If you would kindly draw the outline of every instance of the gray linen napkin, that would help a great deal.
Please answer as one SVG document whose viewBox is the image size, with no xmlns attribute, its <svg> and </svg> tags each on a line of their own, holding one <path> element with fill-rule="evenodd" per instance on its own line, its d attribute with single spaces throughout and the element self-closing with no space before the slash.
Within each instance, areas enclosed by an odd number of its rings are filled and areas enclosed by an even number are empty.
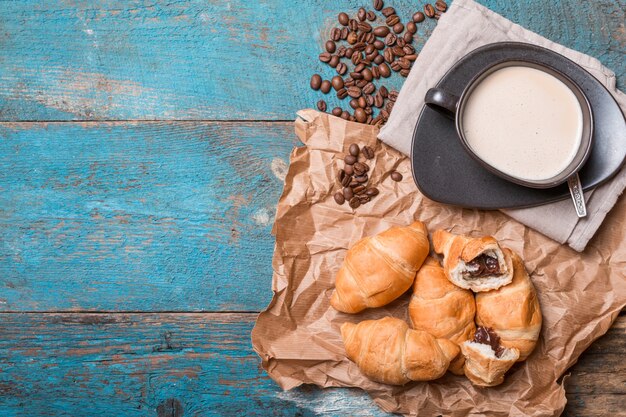
<svg viewBox="0 0 626 417">
<path fill-rule="evenodd" d="M 626 111 L 626 95 L 617 89 L 615 74 L 601 64 L 597 59 L 564 47 L 525 29 L 471 0 L 456 0 L 441 17 L 436 28 L 422 50 L 401 90 L 389 120 L 379 133 L 379 139 L 407 155 L 410 151 L 413 131 L 424 102 L 423 98 L 427 90 L 438 82 L 452 65 L 469 52 L 486 44 L 503 41 L 519 41 L 538 45 L 561 54 L 579 64 L 602 83 L 614 97 L 624 112 Z M 566 243 L 576 251 L 583 251 L 626 186 L 626 168 L 623 168 L 610 182 L 585 193 L 588 216 L 582 220 L 578 218 L 570 199 L 527 209 L 503 210 L 507 215 L 561 243 Z"/>
</svg>

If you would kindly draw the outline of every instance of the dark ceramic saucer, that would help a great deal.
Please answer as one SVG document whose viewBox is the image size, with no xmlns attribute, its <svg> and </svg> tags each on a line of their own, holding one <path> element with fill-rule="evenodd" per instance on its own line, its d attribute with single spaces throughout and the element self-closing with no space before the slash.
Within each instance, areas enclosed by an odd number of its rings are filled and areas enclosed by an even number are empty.
<svg viewBox="0 0 626 417">
<path fill-rule="evenodd" d="M 571 197 L 567 185 L 544 189 L 534 189 L 512 183 L 493 174 L 483 167 L 466 152 L 456 132 L 454 122 L 440 113 L 425 106 L 420 115 L 414 133 L 411 153 L 413 176 L 420 191 L 430 199 L 443 203 L 472 208 L 493 209 L 535 206 Z M 552 51 L 529 44 L 510 42 L 503 42 L 484 46 L 473 51 L 456 63 L 444 76 L 436 86 L 459 96 L 466 85 L 475 75 L 499 62 L 513 59 L 530 60 L 548 65 L 564 73 L 576 83 L 585 94 L 591 106 L 594 118 L 593 145 L 589 158 L 579 173 L 583 188 L 587 190 L 596 187 L 611 178 L 621 167 L 626 157 L 626 121 L 618 105 L 606 89 L 591 75 L 572 61 Z"/>
</svg>

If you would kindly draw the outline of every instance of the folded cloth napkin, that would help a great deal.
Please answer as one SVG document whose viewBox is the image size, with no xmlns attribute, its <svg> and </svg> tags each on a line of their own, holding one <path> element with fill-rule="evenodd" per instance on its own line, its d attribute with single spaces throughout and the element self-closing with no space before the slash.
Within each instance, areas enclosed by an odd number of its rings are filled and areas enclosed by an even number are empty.
<svg viewBox="0 0 626 417">
<path fill-rule="evenodd" d="M 549 49 L 561 54 L 580 65 L 601 82 L 615 98 L 622 110 L 626 112 L 626 95 L 617 89 L 615 74 L 602 65 L 597 59 L 564 47 L 525 29 L 471 0 L 456 0 L 439 21 L 436 28 L 422 50 L 401 90 L 389 120 L 379 133 L 379 139 L 408 155 L 410 151 L 413 131 L 424 102 L 423 98 L 427 90 L 436 84 L 453 64 L 469 52 L 483 45 L 503 41 L 514 41 L 530 43 Z M 561 243 L 566 243 L 576 251 L 583 251 L 626 186 L 626 169 L 623 168 L 611 181 L 585 193 L 588 214 L 586 218 L 579 219 L 570 199 L 531 208 L 503 210 L 507 215 Z"/>
</svg>

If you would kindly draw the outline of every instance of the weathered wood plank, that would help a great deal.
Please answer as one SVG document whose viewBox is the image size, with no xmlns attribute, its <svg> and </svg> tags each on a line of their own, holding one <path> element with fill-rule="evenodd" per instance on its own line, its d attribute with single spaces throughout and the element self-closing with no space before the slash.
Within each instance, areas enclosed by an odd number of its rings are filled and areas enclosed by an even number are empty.
<svg viewBox="0 0 626 417">
<path fill-rule="evenodd" d="M 297 109 L 313 106 L 322 95 L 307 88 L 311 73 L 320 71 L 324 77 L 330 77 L 334 70 L 316 61 L 323 43 L 320 29 L 325 36 L 336 23 L 336 14 L 341 10 L 355 11 L 361 4 L 371 8 L 369 0 L 337 2 L 333 0 L 301 1 L 296 5 L 288 0 L 251 1 L 161 1 L 146 3 L 115 0 L 93 1 L 36 2 L 22 0 L 3 1 L 0 16 L 0 120 L 211 119 L 292 120 Z M 621 0 L 584 1 L 576 0 L 510 2 L 506 0 L 479 0 L 495 11 L 551 39 L 599 58 L 616 72 L 622 85 L 626 80 L 626 63 L 623 58 L 626 41 L 624 6 Z M 404 20 L 415 12 L 416 2 L 409 0 L 388 1 L 396 8 Z M 422 45 L 436 24 L 429 20 L 420 25 L 418 47 Z M 403 79 L 395 75 L 388 85 L 399 87 Z M 329 103 L 333 107 L 338 101 L 333 98 Z"/>
<path fill-rule="evenodd" d="M 249 336 L 256 314 L 199 313 L 125 314 L 28 314 L 0 313 L 0 408 L 2 415 L 21 416 L 68 416 L 121 415 L 127 416 L 168 415 L 162 410 L 171 409 L 183 410 L 177 415 L 274 416 L 383 416 L 367 395 L 356 390 L 323 390 L 307 387 L 283 393 L 260 368 L 258 358 L 251 349 Z M 604 351 L 603 346 L 622 345 L 626 331 L 626 316 L 620 316 L 610 332 L 595 344 L 573 368 L 567 384 L 569 402 L 566 416 L 624 415 L 626 396 L 623 366 L 612 367 L 622 361 L 623 351 Z M 584 382 L 578 375 L 594 375 L 595 381 Z"/>
<path fill-rule="evenodd" d="M 102 310 L 107 311 L 260 311 L 271 299 L 271 259 L 274 241 L 270 231 L 289 153 L 297 141 L 291 123 L 46 123 L 0 124 L 0 311 Z"/>
</svg>

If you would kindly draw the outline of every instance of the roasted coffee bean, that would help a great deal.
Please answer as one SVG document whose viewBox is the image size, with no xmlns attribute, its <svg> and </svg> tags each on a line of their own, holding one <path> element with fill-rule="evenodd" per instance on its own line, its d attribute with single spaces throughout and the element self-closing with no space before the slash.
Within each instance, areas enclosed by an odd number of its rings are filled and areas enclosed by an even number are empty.
<svg viewBox="0 0 626 417">
<path fill-rule="evenodd" d="M 352 181 L 352 176 L 347 174 L 342 178 L 341 183 L 341 185 L 345 187 L 349 186 L 349 185 Z M 345 118 L 349 118 L 350 117 L 348 113 Z M 342 116 L 343 118 L 343 113 Z"/>
<path fill-rule="evenodd" d="M 387 47 L 393 46 L 396 42 L 397 41 L 397 37 L 395 34 L 389 33 L 385 38 L 385 45 L 389 46 Z"/>
<path fill-rule="evenodd" d="M 378 57 L 379 55 L 378 51 L 375 51 L 370 54 L 366 55 L 366 60 L 372 62 L 376 59 L 377 55 Z"/>
<path fill-rule="evenodd" d="M 354 79 L 355 80 L 359 80 L 363 79 L 363 75 L 359 72 L 352 72 L 351 74 L 350 72 L 350 77 Z"/>
<path fill-rule="evenodd" d="M 366 80 L 360 79 L 362 80 L 357 80 L 355 84 L 357 88 L 363 88 L 368 82 Z"/>
<path fill-rule="evenodd" d="M 346 200 L 350 200 L 353 196 L 354 198 L 354 193 L 351 187 L 344 187 L 342 191 L 342 193 L 344 197 Z"/>
<path fill-rule="evenodd" d="M 358 64 L 360 65 L 355 66 L 354 71 L 356 73 L 360 73 L 366 68 L 365 64 L 361 63 Z"/>
<path fill-rule="evenodd" d="M 364 94 L 372 94 L 376 89 L 375 85 L 373 83 L 369 82 L 363 87 L 362 92 Z"/>
<path fill-rule="evenodd" d="M 371 197 L 373 197 L 379 194 L 379 190 L 378 189 L 374 187 L 371 187 L 366 190 L 365 194 Z"/>
<path fill-rule="evenodd" d="M 366 97 L 367 107 L 371 107 L 374 103 L 374 99 L 373 95 L 369 94 L 364 97 Z"/>
<path fill-rule="evenodd" d="M 376 50 L 373 44 L 368 44 L 365 49 L 364 51 L 366 55 L 376 51 Z"/>
<path fill-rule="evenodd" d="M 339 117 L 341 115 L 342 111 L 343 110 L 339 107 L 334 107 L 336 108 L 333 108 L 331 113 L 335 116 Z"/>
<path fill-rule="evenodd" d="M 370 69 L 366 68 L 362 71 L 363 80 L 364 79 L 367 81 L 372 81 L 373 77 L 372 72 Z"/>
<path fill-rule="evenodd" d="M 345 198 L 342 192 L 336 192 L 333 197 L 334 197 L 335 202 L 340 205 L 343 205 L 345 202 Z"/>
<path fill-rule="evenodd" d="M 336 50 L 336 45 L 334 41 L 332 40 L 328 40 L 325 44 L 325 48 L 327 52 L 332 53 L 334 53 Z"/>
<path fill-rule="evenodd" d="M 366 173 L 367 172 L 369 172 L 370 168 L 370 167 L 367 163 L 363 162 L 361 163 L 364 165 Z"/>
<path fill-rule="evenodd" d="M 420 11 L 417 12 L 412 15 L 413 22 L 418 23 L 419 23 L 425 20 L 425 14 Z"/>
<path fill-rule="evenodd" d="M 415 61 L 417 59 L 418 55 L 416 54 L 412 54 L 408 55 L 405 55 L 405 57 L 403 57 L 411 61 Z"/>
<path fill-rule="evenodd" d="M 337 174 L 336 178 L 339 183 L 343 183 L 346 176 L 346 173 L 344 169 L 339 169 L 337 173 Z"/>
<path fill-rule="evenodd" d="M 362 96 L 357 100 L 358 104 L 358 107 L 363 108 L 367 107 L 367 101 L 365 97 L 366 96 Z M 356 113 L 355 116 L 356 118 Z"/>
<path fill-rule="evenodd" d="M 389 116 L 389 112 L 385 109 L 382 109 L 379 114 L 381 117 L 382 115 L 383 120 L 387 120 Z"/>
<path fill-rule="evenodd" d="M 371 68 L 372 76 L 374 79 L 378 79 L 380 78 L 380 74 L 379 70 L 377 66 L 375 66 Z"/>
<path fill-rule="evenodd" d="M 441 16 L 442 12 L 438 11 L 436 11 L 434 17 L 435 20 L 439 20 L 439 19 Z"/>
<path fill-rule="evenodd" d="M 395 58 L 393 50 L 393 48 L 386 48 L 384 52 L 384 56 L 385 62 L 389 63 L 393 62 Z"/>
<path fill-rule="evenodd" d="M 345 57 L 349 59 L 351 58 L 354 52 L 354 49 L 350 47 L 351 48 L 346 48 L 345 53 Z"/>
<path fill-rule="evenodd" d="M 317 107 L 321 112 L 325 112 L 327 107 L 326 102 L 323 100 L 319 100 L 317 103 Z"/>
<path fill-rule="evenodd" d="M 399 58 L 397 61 L 402 69 L 409 69 L 411 66 L 411 61 L 408 60 L 403 57 L 404 58 Z"/>
<path fill-rule="evenodd" d="M 397 171 L 393 171 L 391 174 L 391 179 L 394 181 L 398 182 L 402 180 L 403 178 L 402 174 L 401 174 Z"/>
<path fill-rule="evenodd" d="M 358 65 L 362 60 L 363 58 L 363 56 L 362 52 L 355 51 L 352 55 L 351 60 L 354 66 Z"/>
<path fill-rule="evenodd" d="M 362 7 L 358 9 L 357 16 L 358 20 L 363 21 L 366 19 L 366 10 Z"/>
<path fill-rule="evenodd" d="M 363 108 L 366 115 L 370 116 L 374 113 L 373 112 L 372 108 L 368 106 L 368 107 Z"/>
<path fill-rule="evenodd" d="M 348 77 L 344 79 L 344 85 L 346 88 L 355 85 L 355 81 L 350 77 Z"/>
<path fill-rule="evenodd" d="M 389 17 L 387 16 L 395 15 L 396 13 L 395 9 L 392 7 L 387 7 L 383 9 L 382 8 L 381 13 L 384 15 L 382 16 Z"/>
<path fill-rule="evenodd" d="M 393 54 L 394 55 L 398 57 L 402 57 L 407 54 L 406 53 L 403 48 L 398 45 L 392 47 L 391 50 Z"/>
<path fill-rule="evenodd" d="M 358 30 L 364 33 L 368 33 L 372 31 L 372 27 L 369 23 L 365 22 L 362 22 L 358 24 Z"/>
<path fill-rule="evenodd" d="M 373 11 L 369 11 L 366 13 L 366 17 L 368 21 L 375 21 L 376 19 L 376 15 Z"/>
<path fill-rule="evenodd" d="M 337 73 L 341 75 L 343 75 L 347 72 L 348 68 L 346 64 L 343 63 L 339 63 L 336 68 Z"/>
<path fill-rule="evenodd" d="M 332 68 L 336 68 L 340 61 L 340 59 L 338 56 L 334 55 L 332 55 L 328 63 L 328 65 L 332 67 Z"/>
<path fill-rule="evenodd" d="M 351 155 L 346 155 L 344 158 L 344 160 L 345 164 L 349 165 L 353 165 L 356 161 L 357 163 L 357 159 L 355 156 Z"/>
<path fill-rule="evenodd" d="M 349 187 L 354 188 L 360 185 L 360 183 L 352 179 L 349 185 Z M 353 121 L 355 120 L 353 116 L 351 116 L 351 120 Z"/>
<path fill-rule="evenodd" d="M 383 98 L 380 94 L 376 94 L 374 97 L 374 106 L 378 108 L 380 108 L 382 107 L 384 103 L 384 99 Z"/>
<path fill-rule="evenodd" d="M 360 150 L 358 145 L 354 143 L 349 146 L 349 154 L 353 156 L 358 157 L 360 153 Z"/>
<path fill-rule="evenodd" d="M 370 66 L 371 65 L 371 61 L 365 58 L 366 59 L 362 59 L 361 62 L 362 63 L 367 66 Z"/>
<path fill-rule="evenodd" d="M 365 186 L 360 183 L 356 183 L 358 184 L 354 187 L 353 188 L 353 192 L 354 194 L 358 194 L 363 192 L 366 190 L 366 186 Z"/>
<path fill-rule="evenodd" d="M 396 102 L 388 101 L 385 106 L 385 111 L 386 109 L 388 113 L 391 113 Z"/>
<path fill-rule="evenodd" d="M 401 70 L 400 63 L 399 65 L 398 61 L 395 61 L 390 64 L 390 68 L 395 72 L 397 72 Z"/>
<path fill-rule="evenodd" d="M 441 0 L 437 0 L 435 4 L 435 8 L 439 11 L 441 12 L 445 12 L 447 9 L 447 5 L 445 1 Z"/>
<path fill-rule="evenodd" d="M 345 26 L 348 25 L 349 20 L 349 16 L 344 12 L 340 12 L 338 16 L 338 21 L 341 25 Z"/>
<path fill-rule="evenodd" d="M 403 40 L 408 44 L 412 43 L 413 41 L 413 34 L 409 33 L 411 32 L 406 32 L 403 36 Z"/>
<path fill-rule="evenodd" d="M 379 88 L 379 92 L 380 94 L 383 98 L 387 98 L 389 93 L 388 89 L 384 86 L 382 86 Z"/>
<path fill-rule="evenodd" d="M 330 59 L 331 61 L 332 56 L 331 54 L 327 52 L 324 52 L 319 55 L 319 60 L 324 63 L 329 63 Z"/>
<path fill-rule="evenodd" d="M 435 16 L 435 11 L 434 7 L 430 4 L 426 4 L 425 6 L 424 4 L 424 13 L 427 17 L 432 18 Z"/>
<path fill-rule="evenodd" d="M 313 90 L 317 90 L 316 91 L 320 89 L 322 83 L 322 79 L 320 75 L 316 74 L 314 74 L 311 78 L 310 82 L 310 86 Z"/>
<path fill-rule="evenodd" d="M 361 204 L 359 198 L 355 196 L 349 201 L 349 206 L 354 209 L 358 208 Z"/>
<path fill-rule="evenodd" d="M 373 44 L 373 45 L 377 51 L 378 49 L 379 51 L 385 48 L 385 46 L 384 42 L 380 40 L 376 40 Z"/>
<path fill-rule="evenodd" d="M 363 109 L 363 108 L 360 107 L 355 110 L 354 115 L 357 122 L 362 123 L 367 119 L 367 116 Z M 357 181 L 361 182 L 363 181 L 359 181 L 357 178 L 355 178 Z"/>
<path fill-rule="evenodd" d="M 388 98 L 391 102 L 395 102 L 398 96 L 398 91 L 394 90 L 393 90 L 388 93 Z"/>
<path fill-rule="evenodd" d="M 379 26 L 375 28 L 373 32 L 375 36 L 380 37 L 385 37 L 390 31 L 389 27 L 385 26 Z"/>
<path fill-rule="evenodd" d="M 349 32 L 346 39 L 349 44 L 353 45 L 357 42 L 358 36 L 356 32 Z"/>
<path fill-rule="evenodd" d="M 408 77 L 409 73 L 410 73 L 410 69 L 401 69 L 400 71 L 400 75 L 404 77 Z"/>
<path fill-rule="evenodd" d="M 343 169 L 347 175 L 353 175 L 354 171 L 353 170 L 353 165 L 345 165 Z"/>
<path fill-rule="evenodd" d="M 356 176 L 361 176 L 367 172 L 364 164 L 360 162 L 358 162 L 353 165 L 353 170 Z"/>
<path fill-rule="evenodd" d="M 391 74 L 391 72 L 389 66 L 385 63 L 381 63 L 378 68 L 379 68 L 379 70 L 381 77 L 386 78 L 388 78 Z"/>
<path fill-rule="evenodd" d="M 346 27 L 345 27 L 341 29 L 341 38 L 342 40 L 346 40 L 348 36 L 349 32 L 349 29 Z"/>
<path fill-rule="evenodd" d="M 340 58 L 345 56 L 346 47 L 342 45 L 337 48 L 336 55 L 340 57 Z"/>
<path fill-rule="evenodd" d="M 403 47 L 404 53 L 408 55 L 413 54 L 416 52 L 414 47 L 410 45 L 406 45 Z"/>
<path fill-rule="evenodd" d="M 349 120 L 350 117 L 350 113 L 344 110 L 342 113 L 341 118 L 347 120 Z"/>
<path fill-rule="evenodd" d="M 371 200 L 371 197 L 366 195 L 361 195 L 360 194 L 359 199 L 361 203 L 361 204 L 365 204 Z"/>
<path fill-rule="evenodd" d="M 377 55 L 373 62 L 378 65 L 382 64 L 384 61 L 384 56 L 379 54 L 380 55 Z"/>
<path fill-rule="evenodd" d="M 358 28 L 358 21 L 355 19 L 350 19 L 348 25 L 348 27 L 351 31 L 356 32 L 357 32 Z"/>
<path fill-rule="evenodd" d="M 357 98 L 361 96 L 362 93 L 360 88 L 353 86 L 354 87 L 349 87 L 347 90 L 348 95 L 353 98 Z"/>
<path fill-rule="evenodd" d="M 341 29 L 337 28 L 333 28 L 330 33 L 330 37 L 332 41 L 339 41 L 341 38 Z M 329 52 L 331 52 L 330 50 Z"/>
<path fill-rule="evenodd" d="M 350 107 L 353 109 L 355 109 L 359 107 L 358 99 L 351 99 L 349 103 Z"/>
<path fill-rule="evenodd" d="M 344 87 L 344 82 L 341 76 L 335 75 L 331 80 L 331 84 L 335 91 L 337 91 Z"/>
<path fill-rule="evenodd" d="M 409 21 L 406 25 L 407 32 L 414 34 L 417 32 L 417 26 L 415 22 L 413 21 Z"/>
<path fill-rule="evenodd" d="M 337 91 L 337 96 L 339 99 L 343 99 L 347 97 L 347 90 L 346 88 L 342 88 Z"/>
<path fill-rule="evenodd" d="M 323 80 L 321 84 L 320 89 L 322 93 L 327 94 L 329 91 L 330 93 L 331 85 L 330 81 L 326 80 Z"/>
<path fill-rule="evenodd" d="M 361 175 L 354 177 L 354 179 L 356 182 L 360 182 L 362 184 L 365 182 L 367 182 L 367 174 L 363 174 L 365 175 Z M 363 120 L 364 122 L 366 118 L 367 120 L 367 115 L 364 120 Z"/>
<path fill-rule="evenodd" d="M 372 44 L 376 39 L 375 35 L 372 33 L 367 33 L 365 37 L 364 38 L 365 42 L 369 43 L 367 44 Z"/>
<path fill-rule="evenodd" d="M 384 3 L 383 0 L 373 0 L 373 6 L 375 10 L 379 11 L 384 7 Z"/>
<path fill-rule="evenodd" d="M 393 15 L 389 15 L 391 16 L 387 17 L 385 22 L 387 26 L 392 27 L 398 23 L 400 22 L 400 18 L 396 15 L 395 14 Z"/>
<path fill-rule="evenodd" d="M 394 33 L 398 34 L 402 32 L 404 30 L 404 26 L 400 21 L 393 26 L 393 29 Z"/>
<path fill-rule="evenodd" d="M 404 47 L 406 45 L 406 41 L 405 41 L 403 36 L 398 36 L 396 43 L 396 45 L 400 47 Z"/>
<path fill-rule="evenodd" d="M 372 119 L 372 122 L 371 120 L 370 124 L 375 126 L 380 125 L 383 123 L 383 118 L 379 115 Z"/>
<path fill-rule="evenodd" d="M 353 115 L 351 115 L 349 120 L 353 122 L 355 121 L 355 119 Z"/>
</svg>

